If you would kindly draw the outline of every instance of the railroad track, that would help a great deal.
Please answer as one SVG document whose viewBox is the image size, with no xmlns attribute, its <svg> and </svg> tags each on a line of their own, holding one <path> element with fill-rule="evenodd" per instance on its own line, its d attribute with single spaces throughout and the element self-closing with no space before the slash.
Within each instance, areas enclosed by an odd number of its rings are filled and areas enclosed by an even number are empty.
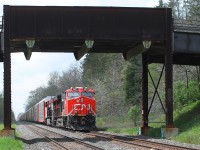
<svg viewBox="0 0 200 150">
<path fill-rule="evenodd" d="M 85 147 L 86 148 L 79 148 L 82 149 L 89 148 L 93 150 L 103 150 L 103 149 L 87 143 L 80 140 L 79 139 L 65 136 L 56 132 L 51 131 L 34 125 L 27 125 L 27 126 L 29 129 L 43 137 L 62 150 L 68 150 L 73 148 L 72 147 L 74 147 L 76 146 L 76 148 L 78 143 L 80 145 L 81 145 Z M 70 146 L 65 146 L 64 146 L 63 142 L 66 142 L 66 145 L 68 144 L 69 145 L 69 142 L 73 142 L 74 143 L 75 141 L 76 144 L 73 144 L 74 146 L 72 146 L 71 147 L 72 148 L 68 148 L 66 148 Z M 60 144 L 60 139 L 65 139 L 67 140 L 65 141 L 64 141 L 62 140 L 62 144 Z M 53 137 L 50 137 L 52 134 L 57 136 L 55 137 L 57 138 Z"/>
<path fill-rule="evenodd" d="M 85 133 L 88 135 L 95 136 L 101 138 L 110 140 L 124 143 L 134 146 L 140 147 L 141 148 L 155 150 L 199 150 L 197 149 L 184 147 L 173 145 L 162 143 L 150 141 L 143 139 L 136 138 L 132 138 L 121 136 L 114 135 L 103 133 L 95 132 L 91 132 L 89 133 Z"/>
<path fill-rule="evenodd" d="M 90 136 L 99 138 L 105 140 L 114 142 L 118 142 L 125 144 L 130 147 L 144 150 L 146 149 L 155 150 L 197 150 L 199 149 L 183 147 L 179 146 L 156 142 L 150 141 L 144 139 L 129 137 L 120 136 L 116 135 L 106 134 L 107 133 L 91 132 L 87 133 L 79 132 L 85 136 Z M 68 137 L 52 131 L 36 126 L 33 126 L 41 130 L 43 130 L 47 132 L 49 132 L 49 134 L 56 134 L 60 136 L 60 138 L 65 139 L 71 139 L 71 141 L 72 141 L 85 146 L 85 147 L 90 148 L 96 150 L 103 150 L 102 148 L 96 147 L 87 143 L 84 142 L 79 139 L 75 138 Z M 62 144 L 60 148 L 61 149 L 67 150 L 67 148 L 65 146 L 63 149 L 62 145 L 63 146 Z M 68 131 L 73 133 L 77 132 L 79 131 L 76 131 L 70 130 Z M 46 135 L 44 135 L 42 136 L 46 138 Z M 57 141 L 52 141 L 55 143 L 57 143 Z M 47 138 L 49 138 L 48 136 Z"/>
</svg>

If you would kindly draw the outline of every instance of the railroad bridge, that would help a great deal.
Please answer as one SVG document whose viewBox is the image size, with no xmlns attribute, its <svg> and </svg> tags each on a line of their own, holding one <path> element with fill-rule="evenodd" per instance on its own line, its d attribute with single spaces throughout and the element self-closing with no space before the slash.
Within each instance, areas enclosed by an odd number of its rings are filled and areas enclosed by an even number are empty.
<svg viewBox="0 0 200 150">
<path fill-rule="evenodd" d="M 172 86 L 173 64 L 194 65 L 200 65 L 200 23 L 186 20 L 173 20 L 172 15 L 172 10 L 169 8 L 143 8 L 121 7 L 80 7 L 58 6 L 13 6 L 5 5 L 1 26 L 1 40 L 0 61 L 4 63 L 4 127 L 3 134 L 9 133 L 9 131 L 13 131 L 11 127 L 11 53 L 23 52 L 27 60 L 30 60 L 32 52 L 57 52 L 74 53 L 75 58 L 78 60 L 87 53 L 122 53 L 125 59 L 129 59 L 137 54 L 142 53 L 142 62 L 143 66 L 142 77 L 142 134 L 146 134 L 149 128 L 148 123 L 148 118 L 150 109 L 148 101 L 148 64 L 153 63 L 163 63 L 165 70 L 165 106 L 162 104 L 166 117 L 166 127 L 164 130 L 167 135 L 176 130 L 173 121 L 173 93 Z M 157 87 L 155 84 L 155 93 L 157 93 Z"/>
</svg>

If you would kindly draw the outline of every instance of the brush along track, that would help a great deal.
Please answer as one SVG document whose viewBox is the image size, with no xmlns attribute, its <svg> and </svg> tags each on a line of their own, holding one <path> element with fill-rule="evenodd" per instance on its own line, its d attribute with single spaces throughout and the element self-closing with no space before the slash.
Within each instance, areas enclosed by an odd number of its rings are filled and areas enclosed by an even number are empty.
<svg viewBox="0 0 200 150">
<path fill-rule="evenodd" d="M 80 140 L 75 138 L 69 137 L 63 135 L 46 129 L 33 125 L 27 125 L 27 127 L 31 130 L 35 132 L 41 136 L 45 138 L 51 142 L 56 146 L 63 150 L 67 150 L 76 148 L 79 149 L 86 149 L 99 150 L 103 150 L 103 149 L 89 144 L 84 142 Z"/>
<path fill-rule="evenodd" d="M 138 148 L 140 147 L 145 149 L 158 150 L 199 150 L 197 149 L 184 147 L 173 145 L 162 143 L 150 141 L 144 139 L 134 138 L 127 137 L 115 135 L 108 134 L 104 133 L 94 132 L 89 132 L 91 133 L 87 133 L 85 134 L 97 137 L 104 139 L 106 139 L 119 142 L 125 143 L 130 145 L 137 146 Z"/>
</svg>

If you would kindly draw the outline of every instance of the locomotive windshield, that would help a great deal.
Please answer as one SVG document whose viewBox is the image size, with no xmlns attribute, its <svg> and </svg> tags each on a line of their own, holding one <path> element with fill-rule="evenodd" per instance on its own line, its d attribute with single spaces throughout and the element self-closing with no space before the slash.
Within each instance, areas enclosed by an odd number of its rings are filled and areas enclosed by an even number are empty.
<svg viewBox="0 0 200 150">
<path fill-rule="evenodd" d="M 93 93 L 91 92 L 82 92 L 82 96 L 85 96 L 91 98 L 93 97 Z"/>
<path fill-rule="evenodd" d="M 80 95 L 80 93 L 78 92 L 69 92 L 68 94 L 68 98 L 71 99 L 73 98 L 81 96 Z"/>
</svg>

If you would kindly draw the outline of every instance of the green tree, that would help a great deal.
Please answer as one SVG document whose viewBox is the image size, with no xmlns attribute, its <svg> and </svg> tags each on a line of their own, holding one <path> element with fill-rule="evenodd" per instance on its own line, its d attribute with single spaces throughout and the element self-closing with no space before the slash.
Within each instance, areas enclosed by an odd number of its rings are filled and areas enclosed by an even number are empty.
<svg viewBox="0 0 200 150">
<path fill-rule="evenodd" d="M 159 0 L 158 2 L 158 6 L 157 4 L 156 8 L 166 8 L 167 7 L 167 3 L 164 3 L 163 0 Z"/>
<path fill-rule="evenodd" d="M 46 87 L 42 86 L 41 86 L 37 88 L 36 89 L 29 92 L 29 95 L 25 104 L 25 110 L 27 110 L 32 107 L 41 100 L 45 97 L 47 96 L 51 96 L 53 95 L 49 95 L 49 94 Z"/>
<path fill-rule="evenodd" d="M 168 7 L 172 8 L 173 17 L 175 18 L 182 19 L 199 20 L 200 20 L 200 1 L 198 0 L 169 0 L 168 5 Z M 160 6 L 162 4 L 161 2 Z"/>
<path fill-rule="evenodd" d="M 194 81 L 195 80 L 190 80 L 187 88 L 187 84 L 186 86 L 185 82 L 181 81 L 176 81 L 174 85 L 174 97 L 175 109 L 180 109 L 184 106 L 192 102 L 194 102 L 198 100 L 200 100 L 200 93 L 198 87 L 199 86 L 198 82 Z"/>
<path fill-rule="evenodd" d="M 91 82 L 95 79 L 103 79 L 104 74 L 108 68 L 110 64 L 112 61 L 112 54 L 93 53 L 88 53 L 82 63 L 83 75 L 83 82 L 86 86 L 89 85 L 89 86 L 93 85 L 93 82 Z"/>
<path fill-rule="evenodd" d="M 101 78 L 101 79 L 96 78 L 98 79 L 90 80 L 93 82 L 93 86 L 91 86 L 95 89 L 96 93 L 96 96 L 98 114 L 102 116 L 122 116 L 127 114 L 128 110 L 128 108 L 126 104 L 125 106 L 124 99 L 124 90 L 123 88 L 124 84 L 123 79 L 122 72 L 125 62 L 121 54 L 109 54 L 109 58 L 107 55 L 107 59 L 112 60 L 109 63 L 108 67 L 104 69 L 104 73 Z"/>
<path fill-rule="evenodd" d="M 47 89 L 46 89 L 50 95 L 56 95 L 60 93 L 61 92 L 63 92 L 58 90 L 60 90 L 59 87 L 59 82 L 60 76 L 58 72 L 51 72 L 49 76 L 49 79 L 47 85 Z"/>
<path fill-rule="evenodd" d="M 3 102 L 4 100 L 2 92 L 0 95 L 0 122 L 3 122 Z"/>
<path fill-rule="evenodd" d="M 139 98 L 141 95 L 141 84 L 142 80 L 141 75 L 142 72 L 141 55 L 138 55 L 136 56 L 130 60 L 130 61 L 127 65 L 125 73 L 125 99 L 128 103 L 133 105 L 141 103 Z"/>
<path fill-rule="evenodd" d="M 183 0 L 169 0 L 168 5 L 168 7 L 172 8 L 172 13 L 173 17 L 177 19 L 177 18 L 180 19 L 184 18 L 184 13 L 183 4 Z"/>
<path fill-rule="evenodd" d="M 126 63 L 123 58 L 121 54 L 88 54 L 84 60 L 82 64 L 83 70 L 83 78 L 84 84 L 94 89 L 96 94 L 95 95 L 97 103 L 97 109 L 98 115 L 103 116 L 116 116 L 123 115 L 127 114 L 128 109 L 124 103 L 123 98 L 124 100 L 123 78 L 122 71 Z"/>
<path fill-rule="evenodd" d="M 63 70 L 62 74 L 59 79 L 59 91 L 64 91 L 69 88 L 71 87 L 82 86 L 83 86 L 82 79 L 82 69 L 77 64 L 73 64 L 69 69 L 70 70 L 64 71 Z"/>
<path fill-rule="evenodd" d="M 200 1 L 198 0 L 185 0 L 184 3 L 185 12 L 186 16 L 187 19 L 196 20 L 198 20 L 199 22 L 200 18 Z"/>
<path fill-rule="evenodd" d="M 3 122 L 4 118 L 4 97 L 2 93 L 0 93 L 0 122 Z M 13 122 L 17 121 L 15 120 L 15 116 L 12 110 L 11 113 L 12 122 Z"/>
<path fill-rule="evenodd" d="M 141 115 L 141 111 L 140 107 L 139 107 L 136 105 L 135 105 L 131 107 L 128 113 L 129 118 L 131 118 L 133 120 L 134 124 L 134 126 L 137 126 L 139 121 L 140 121 L 141 117 L 140 113 Z"/>
</svg>

